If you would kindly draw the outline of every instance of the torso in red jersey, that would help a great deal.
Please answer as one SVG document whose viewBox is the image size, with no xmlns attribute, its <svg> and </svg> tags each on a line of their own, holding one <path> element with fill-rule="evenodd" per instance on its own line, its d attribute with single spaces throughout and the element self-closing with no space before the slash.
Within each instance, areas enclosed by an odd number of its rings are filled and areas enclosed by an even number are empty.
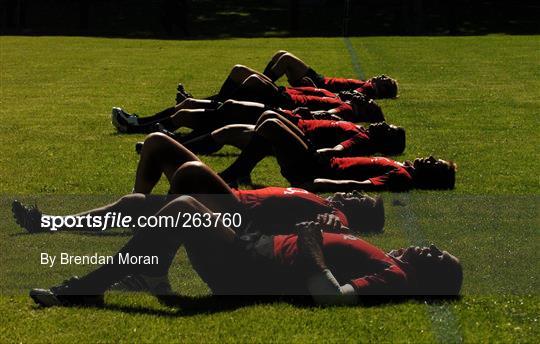
<svg viewBox="0 0 540 344">
<path fill-rule="evenodd" d="M 412 272 L 408 265 L 388 255 L 377 247 L 359 238 L 349 234 L 323 233 L 323 252 L 326 264 L 341 285 L 350 283 L 359 294 L 372 294 L 377 295 L 402 294 L 407 292 L 409 282 L 408 277 Z M 279 235 L 274 237 L 274 256 L 276 263 L 287 269 L 293 269 L 300 261 L 296 235 Z M 305 283 L 305 276 L 299 276 L 297 283 Z"/>
<path fill-rule="evenodd" d="M 370 180 L 374 187 L 383 188 L 393 190 L 404 190 L 412 187 L 412 177 L 408 170 L 396 161 L 382 157 L 346 157 L 344 158 L 332 158 L 329 163 L 328 170 L 329 178 L 340 180 L 352 180 L 361 181 Z"/>
<path fill-rule="evenodd" d="M 287 188 L 275 187 L 269 187 L 265 188 L 252 190 L 233 190 L 234 194 L 247 209 L 252 217 L 255 229 L 265 233 L 275 234 L 276 233 L 289 233 L 294 230 L 294 224 L 305 221 L 315 220 L 317 214 L 324 213 L 332 213 L 339 217 L 341 222 L 344 226 L 348 226 L 348 221 L 345 215 L 339 210 L 333 207 L 329 201 L 317 195 L 305 190 L 291 187 Z"/>
<path fill-rule="evenodd" d="M 281 102 L 279 106 L 285 109 L 294 109 L 300 107 L 304 107 L 316 112 L 320 110 L 326 111 L 333 110 L 333 113 L 338 116 L 347 121 L 356 122 L 367 120 L 364 115 L 355 113 L 352 106 L 347 102 L 341 100 L 338 96 L 327 90 L 310 87 L 300 87 L 296 88 L 286 88 L 283 90 L 286 101 Z"/>
<path fill-rule="evenodd" d="M 344 91 L 349 91 L 357 89 L 366 85 L 366 81 L 361 80 L 345 78 L 333 77 L 323 77 L 323 84 L 321 87 L 334 93 L 338 93 Z"/>
<path fill-rule="evenodd" d="M 365 128 L 357 126 L 353 123 L 345 121 L 319 120 L 299 120 L 297 125 L 306 136 L 311 143 L 317 148 L 331 148 L 348 140 L 356 136 L 358 136 L 354 142 L 351 142 L 347 148 L 352 150 L 352 145 L 361 145 L 361 141 L 364 141 L 366 145 L 369 140 L 369 134 Z"/>
</svg>

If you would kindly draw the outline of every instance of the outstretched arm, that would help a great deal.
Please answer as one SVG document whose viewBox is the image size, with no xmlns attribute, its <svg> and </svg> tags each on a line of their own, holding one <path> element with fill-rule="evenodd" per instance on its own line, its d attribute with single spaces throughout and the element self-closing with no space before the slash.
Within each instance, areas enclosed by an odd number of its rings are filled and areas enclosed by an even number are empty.
<svg viewBox="0 0 540 344">
<path fill-rule="evenodd" d="M 352 304 L 356 303 L 357 299 L 354 288 L 349 284 L 341 286 L 326 265 L 322 248 L 323 240 L 320 223 L 306 222 L 297 225 L 298 235 L 298 247 L 304 261 L 308 273 L 307 286 L 316 303 L 325 305 Z"/>
<path fill-rule="evenodd" d="M 337 180 L 322 178 L 316 178 L 308 189 L 319 192 L 336 192 L 358 190 L 364 190 L 373 189 L 374 187 L 373 183 L 369 180 L 360 181 L 352 180 Z"/>
</svg>

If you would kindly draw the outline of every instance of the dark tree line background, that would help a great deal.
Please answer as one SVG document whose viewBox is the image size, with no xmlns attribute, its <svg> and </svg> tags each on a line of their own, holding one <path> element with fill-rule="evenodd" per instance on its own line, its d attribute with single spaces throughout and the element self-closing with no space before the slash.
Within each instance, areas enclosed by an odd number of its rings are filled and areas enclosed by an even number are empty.
<svg viewBox="0 0 540 344">
<path fill-rule="evenodd" d="M 540 0 L 534 0 L 386 0 L 229 0 L 217 1 L 199 0 L 1 0 L 0 13 L 2 34 L 84 35 L 93 36 L 195 38 L 269 36 L 333 36 L 345 34 L 352 35 L 465 35 L 492 33 L 535 34 L 540 33 Z"/>
</svg>

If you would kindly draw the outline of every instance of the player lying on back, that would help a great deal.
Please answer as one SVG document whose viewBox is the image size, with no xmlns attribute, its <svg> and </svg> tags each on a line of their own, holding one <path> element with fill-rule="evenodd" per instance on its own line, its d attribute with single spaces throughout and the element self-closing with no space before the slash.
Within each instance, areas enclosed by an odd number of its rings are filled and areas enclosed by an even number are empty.
<svg viewBox="0 0 540 344">
<path fill-rule="evenodd" d="M 335 157 L 311 149 L 304 139 L 283 122 L 276 118 L 272 118 L 264 121 L 255 128 L 255 134 L 250 142 L 237 159 L 224 171 L 219 174 L 226 182 L 234 184 L 237 180 L 249 176 L 254 167 L 269 151 L 270 146 L 280 166 L 282 175 L 289 181 L 291 185 L 319 191 L 381 190 L 402 191 L 414 188 L 431 189 L 453 189 L 455 182 L 456 165 L 452 162 L 433 158 L 418 158 L 413 161 L 398 162 L 385 157 Z"/>
<path fill-rule="evenodd" d="M 258 124 L 270 118 L 276 118 L 286 125 L 300 137 L 304 139 L 307 145 L 321 153 L 338 156 L 369 156 L 379 152 L 385 155 L 394 155 L 402 153 L 405 148 L 405 129 L 394 125 L 390 125 L 385 122 L 371 124 L 366 128 L 348 121 L 322 120 L 309 120 L 282 115 L 274 111 L 269 110 L 259 117 Z M 218 151 L 225 145 L 231 145 L 243 150 L 247 146 L 255 131 L 256 125 L 242 124 L 231 124 L 215 130 L 209 133 L 185 142 L 185 146 L 195 153 L 210 154 Z"/>
<path fill-rule="evenodd" d="M 145 142 L 137 170 L 133 194 L 125 196 L 116 202 L 105 206 L 75 215 L 84 216 L 88 215 L 99 216 L 114 212 L 123 214 L 140 213 L 144 215 L 155 212 L 177 195 L 189 194 L 222 212 L 241 212 L 248 219 L 268 233 L 277 233 L 292 227 L 295 223 L 311 220 L 322 214 L 331 214 L 327 218 L 335 224 L 336 230 L 368 232 L 381 232 L 384 224 L 384 207 L 380 198 L 374 198 L 358 193 L 338 193 L 325 199 L 303 189 L 273 187 L 256 190 L 233 190 L 213 171 L 182 145 L 165 135 L 156 133 L 149 135 Z M 49 230 L 40 226 L 42 214 L 38 209 L 24 206 L 16 200 L 13 205 L 13 213 L 18 223 L 29 232 L 40 232 Z M 164 174 L 170 183 L 169 197 L 147 197 Z"/>
<path fill-rule="evenodd" d="M 32 289 L 30 295 L 37 304 L 47 306 L 103 305 L 105 292 L 115 284 L 133 275 L 140 276 L 146 289 L 164 303 L 173 304 L 175 294 L 168 284 L 164 284 L 173 258 L 181 245 L 185 247 L 192 266 L 215 295 L 313 295 L 314 301 L 323 304 L 353 304 L 366 295 L 458 295 L 463 281 L 460 261 L 448 252 L 439 250 L 436 246 L 403 248 L 386 253 L 379 248 L 357 237 L 347 234 L 323 233 L 324 225 L 312 222 L 298 224 L 296 234 L 269 236 L 252 233 L 241 236 L 218 220 L 214 228 L 207 230 L 183 230 L 176 228 L 164 228 L 160 230 L 140 230 L 117 252 L 110 264 L 104 265 L 80 278 L 74 277 L 58 286 L 47 289 Z M 181 196 L 164 206 L 156 215 L 173 216 L 179 212 L 186 213 L 210 214 L 214 211 L 190 196 Z M 124 256 L 135 257 L 151 257 L 153 264 L 120 264 Z"/>
<path fill-rule="evenodd" d="M 228 124 L 255 124 L 261 115 L 270 108 L 262 103 L 246 101 L 227 100 L 222 103 L 215 101 L 200 99 L 187 98 L 175 106 L 163 110 L 153 115 L 144 117 L 129 113 L 121 108 L 116 107 L 112 109 L 111 120 L 114 127 L 121 133 L 149 133 L 158 131 L 162 128 L 172 132 L 182 127 L 186 127 L 203 134 Z M 306 108 L 300 108 L 289 110 L 274 108 L 274 110 L 285 116 L 307 119 L 330 119 L 341 120 L 341 117 L 322 111 L 311 111 Z"/>
<path fill-rule="evenodd" d="M 294 87 L 305 86 L 312 86 L 325 89 L 335 93 L 356 90 L 364 94 L 370 98 L 393 98 L 397 97 L 398 87 L 397 81 L 384 75 L 373 77 L 366 81 L 354 79 L 330 77 L 326 77 L 318 73 L 297 57 L 289 52 L 280 50 L 273 56 L 263 72 L 272 82 L 276 82 L 281 76 L 285 75 L 290 85 Z M 235 67 L 231 73 L 236 73 Z"/>
<path fill-rule="evenodd" d="M 238 65 L 233 69 L 233 73 L 226 79 L 219 92 L 213 99 L 219 101 L 231 99 L 260 102 L 272 107 L 278 107 L 284 109 L 294 109 L 300 107 L 305 107 L 313 111 L 324 111 L 338 116 L 345 120 L 353 122 L 378 122 L 384 120 L 384 115 L 379 105 L 362 93 L 355 90 L 341 92 L 337 95 L 325 89 L 313 87 L 279 87 L 267 77 L 247 67 Z"/>
</svg>

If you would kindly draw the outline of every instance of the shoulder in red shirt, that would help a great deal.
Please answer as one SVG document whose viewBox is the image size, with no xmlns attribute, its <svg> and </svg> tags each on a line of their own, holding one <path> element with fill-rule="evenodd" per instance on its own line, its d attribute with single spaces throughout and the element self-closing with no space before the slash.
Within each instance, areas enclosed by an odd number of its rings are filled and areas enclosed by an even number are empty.
<svg viewBox="0 0 540 344">
<path fill-rule="evenodd" d="M 349 91 L 357 89 L 364 86 L 367 82 L 361 80 L 344 78 L 330 77 L 324 77 L 324 88 L 334 93 L 338 93 L 342 91 Z"/>
<path fill-rule="evenodd" d="M 408 265 L 388 255 L 377 247 L 355 236 L 349 234 L 323 233 L 323 253 L 328 267 L 341 285 L 349 283 L 354 287 L 359 294 L 383 295 L 406 293 L 409 282 L 407 277 L 411 270 Z M 279 235 L 274 237 L 274 255 L 277 262 L 285 267 L 295 266 L 299 261 L 300 257 L 297 244 L 297 235 Z"/>
<path fill-rule="evenodd" d="M 410 189 L 412 186 L 412 177 L 406 168 L 396 161 L 382 157 L 346 157 L 342 158 L 331 158 L 329 168 L 330 177 L 337 180 L 354 180 L 361 181 L 370 180 L 373 185 L 378 188 L 392 190 L 396 191 Z"/>
<path fill-rule="evenodd" d="M 233 190 L 235 195 L 240 201 L 250 212 L 255 222 L 260 225 L 264 225 L 263 232 L 268 233 L 290 233 L 294 231 L 295 224 L 304 221 L 315 220 L 316 216 L 321 213 L 332 213 L 339 217 L 342 224 L 348 227 L 348 220 L 345 214 L 332 206 L 328 200 L 306 190 L 298 188 L 269 187 L 255 190 Z"/>
<path fill-rule="evenodd" d="M 365 130 L 364 130 L 353 123 L 344 121 L 320 120 L 300 120 L 297 124 L 299 128 L 316 148 L 331 148 L 351 138 L 360 133 L 365 133 Z"/>
</svg>

